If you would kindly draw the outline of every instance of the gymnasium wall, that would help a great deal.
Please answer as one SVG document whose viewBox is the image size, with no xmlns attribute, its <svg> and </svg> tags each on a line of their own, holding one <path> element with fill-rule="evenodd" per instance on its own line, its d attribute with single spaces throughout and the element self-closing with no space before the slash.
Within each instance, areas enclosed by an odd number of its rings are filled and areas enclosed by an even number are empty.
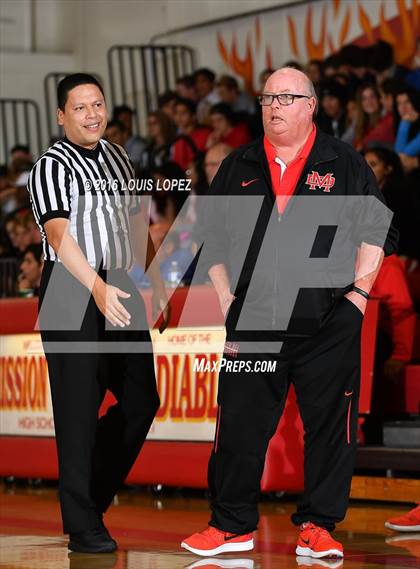
<svg viewBox="0 0 420 569">
<path fill-rule="evenodd" d="M 0 97 L 30 97 L 39 103 L 42 115 L 44 111 L 43 78 L 50 71 L 72 71 L 79 70 L 95 72 L 103 78 L 108 92 L 107 49 L 116 44 L 179 43 L 191 45 L 197 52 L 197 64 L 211 67 L 219 73 L 234 74 L 250 88 L 258 89 L 258 72 L 268 66 L 278 67 L 290 58 L 305 62 L 311 58 L 324 58 L 344 44 L 354 40 L 363 45 L 382 38 L 394 44 L 399 62 L 408 63 L 414 51 L 415 38 L 420 32 L 420 0 L 314 0 L 310 2 L 279 0 L 21 0 L 1 0 L 0 5 Z M 176 28 L 194 25 L 201 22 L 209 22 L 207 26 L 175 33 Z M 213 20 L 233 16 L 243 15 L 237 19 L 224 22 L 209 23 Z M 274 8 L 257 16 L 246 12 Z"/>
</svg>

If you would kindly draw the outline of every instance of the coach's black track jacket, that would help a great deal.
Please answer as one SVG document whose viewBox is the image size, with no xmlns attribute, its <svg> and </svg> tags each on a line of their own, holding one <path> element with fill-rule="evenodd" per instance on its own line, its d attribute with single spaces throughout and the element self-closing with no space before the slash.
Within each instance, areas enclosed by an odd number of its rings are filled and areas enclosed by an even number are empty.
<svg viewBox="0 0 420 569">
<path fill-rule="evenodd" d="M 266 322 L 270 320 L 270 328 L 281 339 L 306 337 L 315 333 L 340 298 L 351 289 L 357 248 L 362 241 L 383 247 L 386 256 L 396 252 L 398 233 L 392 225 L 388 229 L 390 214 L 386 215 L 362 204 L 358 213 L 349 224 L 348 238 L 340 245 L 343 249 L 343 258 L 351 258 L 352 274 L 345 286 L 331 286 L 331 271 L 325 271 L 322 287 L 313 288 L 300 288 L 290 321 L 287 327 L 282 327 L 276 315 L 277 303 L 282 291 L 281 275 L 294 270 L 293 252 L 296 248 L 296 243 L 288 243 L 280 238 L 271 239 L 270 270 L 254 270 L 273 209 L 277 212 L 268 163 L 266 158 L 262 137 L 233 151 L 222 163 L 211 185 L 208 195 L 213 196 L 201 214 L 200 236 L 204 242 L 202 254 L 206 268 L 223 263 L 227 266 L 232 282 L 237 284 L 232 291 L 236 298 L 229 312 L 227 328 L 233 328 L 243 305 L 254 316 L 255 330 L 267 329 Z M 318 129 L 314 144 L 295 189 L 294 196 L 310 195 L 327 200 L 332 196 L 374 196 L 385 203 L 371 170 L 363 157 L 350 146 Z M 329 227 L 319 228 L 310 256 L 328 258 L 337 223 Z M 245 259 L 240 255 L 245 243 L 249 242 L 249 225 L 246 196 L 258 196 L 262 203 Z M 312 171 L 318 173 L 321 181 L 326 174 L 333 174 L 334 184 L 327 192 L 322 186 L 311 190 L 307 180 Z M 280 224 L 293 224 L 296 211 L 292 198 L 279 219 Z M 280 257 L 283 261 L 279 270 L 273 270 Z M 383 235 L 387 236 L 384 244 Z"/>
</svg>

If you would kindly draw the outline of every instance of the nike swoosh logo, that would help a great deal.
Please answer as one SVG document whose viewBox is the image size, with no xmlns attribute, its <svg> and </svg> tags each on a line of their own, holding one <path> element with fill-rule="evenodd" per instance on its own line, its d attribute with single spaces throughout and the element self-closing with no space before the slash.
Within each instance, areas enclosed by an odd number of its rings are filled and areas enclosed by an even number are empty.
<svg viewBox="0 0 420 569">
<path fill-rule="evenodd" d="M 227 541 L 231 540 L 240 536 L 240 534 L 233 534 L 235 535 L 228 536 L 224 536 L 224 540 Z"/>
<path fill-rule="evenodd" d="M 253 179 L 248 181 L 242 181 L 241 186 L 244 188 L 251 184 L 252 183 L 258 180 L 258 178 Z"/>
<path fill-rule="evenodd" d="M 310 540 L 308 539 L 304 539 L 302 538 L 303 543 L 306 543 L 304 544 L 309 545 Z"/>
<path fill-rule="evenodd" d="M 353 393 L 353 391 L 347 392 L 346 390 L 345 395 L 346 396 L 351 396 Z"/>
</svg>

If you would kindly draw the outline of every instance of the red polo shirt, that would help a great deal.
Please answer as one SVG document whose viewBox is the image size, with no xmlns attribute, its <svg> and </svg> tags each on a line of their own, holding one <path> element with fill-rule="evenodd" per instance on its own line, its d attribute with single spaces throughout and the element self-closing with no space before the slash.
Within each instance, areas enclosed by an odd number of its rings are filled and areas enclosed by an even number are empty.
<svg viewBox="0 0 420 569">
<path fill-rule="evenodd" d="M 264 135 L 264 147 L 269 166 L 273 190 L 276 197 L 277 208 L 280 213 L 283 213 L 290 198 L 294 191 L 307 159 L 312 149 L 316 135 L 316 127 L 313 123 L 313 128 L 306 141 L 295 157 L 287 166 L 284 170 L 282 176 L 282 166 L 276 160 L 276 151 L 273 145 L 269 142 L 268 138 Z"/>
</svg>

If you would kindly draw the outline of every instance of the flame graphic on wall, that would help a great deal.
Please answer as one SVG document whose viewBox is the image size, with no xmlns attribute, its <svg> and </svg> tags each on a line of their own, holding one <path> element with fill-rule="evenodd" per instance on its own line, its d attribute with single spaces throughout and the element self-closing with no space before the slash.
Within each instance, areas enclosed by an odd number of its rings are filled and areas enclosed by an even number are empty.
<svg viewBox="0 0 420 569">
<path fill-rule="evenodd" d="M 315 25 L 314 20 L 313 7 L 309 4 L 306 10 L 304 28 L 304 42 L 299 45 L 296 23 L 291 15 L 287 17 L 288 32 L 291 51 L 294 56 L 301 61 L 305 62 L 311 59 L 323 59 L 328 55 L 337 51 L 347 42 L 352 20 L 352 12 L 349 3 L 341 0 L 331 0 L 331 4 L 322 6 L 320 22 L 316 27 L 317 42 L 314 38 Z M 350 40 L 359 45 L 366 45 L 382 39 L 391 44 L 394 48 L 396 62 L 405 65 L 410 64 L 416 48 L 416 39 L 420 34 L 420 9 L 419 0 L 411 0 L 411 9 L 406 6 L 410 0 L 395 0 L 398 15 L 391 19 L 386 19 L 384 0 L 380 4 L 379 25 L 373 26 L 370 18 L 360 1 L 358 0 L 356 14 L 359 25 L 363 33 L 358 37 Z M 246 37 L 245 52 L 242 58 L 239 54 L 237 37 L 233 33 L 230 49 L 226 45 L 221 33 L 217 33 L 217 45 L 219 53 L 226 66 L 243 79 L 245 87 L 249 92 L 254 92 L 254 71 L 256 58 L 260 58 L 263 49 L 261 29 L 259 19 L 255 18 L 254 29 L 248 32 Z M 327 29 L 328 14 L 331 9 L 333 20 L 342 19 L 336 44 Z M 273 68 L 273 63 L 271 48 L 266 44 L 264 61 L 266 67 Z"/>
<path fill-rule="evenodd" d="M 396 62 L 400 64 L 409 64 L 414 54 L 416 47 L 416 37 L 420 32 L 420 9 L 418 0 L 411 0 L 411 10 L 407 9 L 406 0 L 395 0 L 397 6 L 398 16 L 387 21 L 385 13 L 385 4 L 382 0 L 380 7 L 379 26 L 373 26 L 370 18 L 361 3 L 357 1 L 357 11 L 358 21 L 363 34 L 359 37 L 352 40 L 353 43 L 364 45 L 383 39 L 394 47 Z M 351 13 L 349 5 L 347 4 L 346 12 L 341 26 L 337 45 L 334 45 L 332 38 L 326 31 L 327 15 L 327 6 L 324 5 L 322 12 L 320 38 L 317 43 L 313 38 L 313 32 L 314 28 L 312 6 L 308 7 L 305 18 L 305 47 L 300 51 L 296 37 L 296 24 L 290 16 L 288 22 L 289 39 L 293 54 L 298 58 L 311 59 L 323 59 L 330 53 L 338 51 L 346 42 L 351 23 Z M 335 20 L 340 16 L 341 0 L 333 0 L 333 16 Z"/>
<path fill-rule="evenodd" d="M 252 93 L 254 92 L 253 81 L 254 83 L 254 60 L 253 51 L 257 53 L 261 50 L 261 31 L 258 16 L 255 21 L 254 32 L 252 35 L 248 32 L 246 39 L 245 55 L 242 59 L 239 55 L 237 38 L 235 33 L 233 34 L 230 51 L 228 50 L 221 34 L 218 31 L 217 38 L 217 44 L 219 52 L 224 62 L 232 71 L 243 79 L 246 90 Z M 265 52 L 265 66 L 271 68 L 272 66 L 272 56 L 270 47 L 266 45 Z"/>
</svg>

